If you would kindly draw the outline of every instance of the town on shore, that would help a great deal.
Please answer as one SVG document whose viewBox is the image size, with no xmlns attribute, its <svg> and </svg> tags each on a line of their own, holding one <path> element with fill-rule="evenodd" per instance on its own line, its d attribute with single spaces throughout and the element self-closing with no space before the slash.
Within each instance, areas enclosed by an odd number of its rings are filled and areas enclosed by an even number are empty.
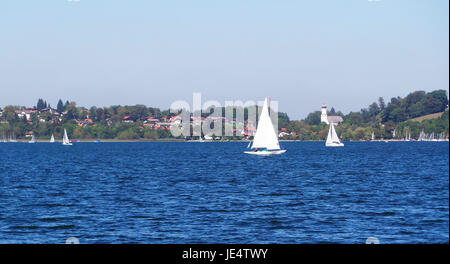
<svg viewBox="0 0 450 264">
<path fill-rule="evenodd" d="M 243 122 L 238 122 L 222 117 L 223 127 L 228 123 L 233 125 L 233 136 L 211 135 L 203 135 L 199 137 L 174 137 L 171 133 L 171 125 L 181 120 L 178 115 L 169 111 L 142 105 L 127 106 L 93 107 L 89 108 L 79 107 L 73 102 L 59 100 L 55 109 L 44 100 L 39 98 L 36 105 L 31 107 L 7 105 L 0 109 L 0 142 L 15 142 L 26 141 L 32 137 L 39 141 L 47 141 L 53 136 L 61 139 L 65 128 L 71 139 L 78 141 L 100 140 L 105 141 L 173 141 L 196 140 L 251 140 L 256 130 L 256 123 L 245 117 Z M 337 111 L 332 107 L 329 111 L 326 104 L 318 105 L 318 110 L 311 113 L 303 120 L 291 120 L 286 113 L 278 112 L 278 135 L 281 140 L 291 140 L 314 141 L 325 140 L 327 136 L 329 123 L 337 124 L 336 129 L 342 140 L 346 141 L 385 140 L 444 140 L 449 138 L 449 116 L 447 90 L 437 90 L 431 92 L 415 91 L 403 98 L 399 97 L 394 97 L 386 104 L 382 97 L 367 107 L 362 109 L 358 112 L 351 112 L 345 115 L 341 111 Z M 191 115 L 191 121 L 204 121 L 210 113 L 202 113 L 200 117 Z"/>
</svg>

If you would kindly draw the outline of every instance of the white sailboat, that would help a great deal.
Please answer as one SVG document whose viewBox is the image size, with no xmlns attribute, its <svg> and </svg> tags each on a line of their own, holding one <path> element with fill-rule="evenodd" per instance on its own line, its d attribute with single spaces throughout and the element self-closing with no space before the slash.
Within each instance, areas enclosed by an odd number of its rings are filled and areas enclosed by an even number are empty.
<svg viewBox="0 0 450 264">
<path fill-rule="evenodd" d="M 55 141 L 53 133 L 51 136 L 50 143 L 54 143 Z"/>
<path fill-rule="evenodd" d="M 337 134 L 336 133 L 334 126 L 334 123 L 330 123 L 329 133 L 328 134 L 326 142 L 326 146 L 329 147 L 340 147 L 344 146 L 343 142 L 342 144 Z"/>
<path fill-rule="evenodd" d="M 373 142 L 375 140 L 375 136 L 373 131 L 372 130 L 371 139 Z"/>
<path fill-rule="evenodd" d="M 36 143 L 35 137 L 33 133 L 32 138 L 28 143 Z"/>
<path fill-rule="evenodd" d="M 265 99 L 262 110 L 258 123 L 257 128 L 252 145 L 251 146 L 252 151 L 245 151 L 246 154 L 259 155 L 263 156 L 281 154 L 287 151 L 286 150 L 282 150 L 279 145 L 277 133 L 276 134 L 271 120 L 269 115 L 267 99 L 266 97 Z"/>
<path fill-rule="evenodd" d="M 4 134 L 3 133 L 2 140 L 1 138 L 0 142 L 5 143 L 7 143 L 6 135 Z"/>
<path fill-rule="evenodd" d="M 418 141 L 424 141 L 425 139 L 425 134 L 423 130 L 422 130 L 419 136 Z"/>
<path fill-rule="evenodd" d="M 12 135 L 11 133 L 10 137 L 9 142 L 14 143 L 18 142 L 17 141 L 15 135 Z"/>
<path fill-rule="evenodd" d="M 72 144 L 69 140 L 69 138 L 68 138 L 66 129 L 64 129 L 63 143 L 61 144 L 66 145 L 72 145 Z"/>
</svg>

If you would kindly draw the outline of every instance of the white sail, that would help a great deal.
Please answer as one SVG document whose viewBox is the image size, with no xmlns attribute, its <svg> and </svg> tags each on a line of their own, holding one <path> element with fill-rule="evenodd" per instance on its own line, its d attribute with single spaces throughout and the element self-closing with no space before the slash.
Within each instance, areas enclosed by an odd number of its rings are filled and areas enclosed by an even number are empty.
<svg viewBox="0 0 450 264">
<path fill-rule="evenodd" d="M 423 141 L 425 137 L 425 134 L 423 130 L 422 130 L 419 136 L 418 141 Z"/>
<path fill-rule="evenodd" d="M 332 134 L 333 132 L 332 127 L 332 123 L 330 123 L 329 128 L 328 134 L 327 136 L 326 143 L 327 145 L 332 143 Z"/>
<path fill-rule="evenodd" d="M 32 138 L 29 142 L 30 143 L 36 143 L 35 137 L 33 133 Z"/>
<path fill-rule="evenodd" d="M 255 134 L 253 143 L 248 145 L 249 148 L 251 144 L 252 151 L 246 151 L 243 153 L 254 155 L 259 155 L 263 156 L 272 155 L 277 155 L 282 154 L 286 152 L 286 150 L 282 150 L 279 145 L 277 133 L 275 132 L 274 127 L 270 118 L 269 113 L 268 107 L 267 98 L 265 98 L 264 104 L 258 121 L 257 130 Z"/>
<path fill-rule="evenodd" d="M 72 145 L 69 140 L 69 138 L 68 138 L 66 129 L 64 129 L 63 144 L 64 145 Z"/>
<path fill-rule="evenodd" d="M 10 142 L 14 143 L 17 142 L 15 135 L 12 135 L 11 133 L 9 141 Z"/>
<path fill-rule="evenodd" d="M 372 141 L 375 140 L 375 136 L 373 131 L 372 130 L 371 139 Z"/>
<path fill-rule="evenodd" d="M 338 137 L 334 127 L 334 123 L 330 123 L 330 125 L 329 132 L 327 137 L 326 146 L 344 146 L 344 144 L 340 141 L 339 137 Z"/>
<path fill-rule="evenodd" d="M 275 132 L 272 122 L 269 115 L 267 99 L 266 97 L 265 99 L 261 114 L 258 122 L 257 129 L 251 149 L 264 148 L 268 150 L 279 150 L 280 148 L 277 135 Z"/>
<path fill-rule="evenodd" d="M 55 141 L 53 133 L 51 136 L 50 143 L 54 143 Z"/>
</svg>

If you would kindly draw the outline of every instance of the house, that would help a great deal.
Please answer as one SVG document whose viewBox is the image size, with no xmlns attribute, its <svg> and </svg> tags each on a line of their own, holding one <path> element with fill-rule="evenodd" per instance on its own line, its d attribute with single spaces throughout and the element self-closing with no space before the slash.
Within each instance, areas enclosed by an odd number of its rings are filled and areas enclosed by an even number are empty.
<svg viewBox="0 0 450 264">
<path fill-rule="evenodd" d="M 282 131 L 284 132 L 280 132 L 278 136 L 278 137 L 282 138 L 282 137 L 291 135 L 292 134 Z"/>
<path fill-rule="evenodd" d="M 154 124 L 160 121 L 161 120 L 152 117 L 148 117 L 144 119 L 144 124 L 149 124 L 153 123 Z"/>
<path fill-rule="evenodd" d="M 248 136 L 252 136 L 256 133 L 257 129 L 255 127 L 251 126 L 250 127 L 246 127 L 245 129 L 246 133 Z"/>
<path fill-rule="evenodd" d="M 28 108 L 27 108 L 23 110 L 16 110 L 15 112 L 18 116 L 19 118 L 23 118 L 25 116 L 27 120 L 30 120 L 31 118 L 31 114 L 36 113 L 37 111 L 36 109 Z"/>
<path fill-rule="evenodd" d="M 43 113 L 48 113 L 52 115 L 59 115 L 61 114 L 54 109 L 52 108 L 44 108 L 42 109 L 38 112 Z"/>
<path fill-rule="evenodd" d="M 343 118 L 340 116 L 328 116 L 327 119 L 328 119 L 328 123 L 330 123 L 339 124 L 343 122 Z"/>
<path fill-rule="evenodd" d="M 156 124 L 157 127 L 162 129 L 165 130 L 170 130 L 170 128 L 172 124 L 173 123 L 167 122 L 160 122 Z"/>
<path fill-rule="evenodd" d="M 78 125 L 82 127 L 87 127 L 85 126 L 94 124 L 93 120 L 88 118 L 81 121 L 78 121 Z"/>
<path fill-rule="evenodd" d="M 124 116 L 122 122 L 127 123 L 132 123 L 135 121 L 130 117 L 132 116 Z"/>
<path fill-rule="evenodd" d="M 173 116 L 167 121 L 172 122 L 177 121 L 181 122 L 182 118 L 179 116 Z"/>
</svg>

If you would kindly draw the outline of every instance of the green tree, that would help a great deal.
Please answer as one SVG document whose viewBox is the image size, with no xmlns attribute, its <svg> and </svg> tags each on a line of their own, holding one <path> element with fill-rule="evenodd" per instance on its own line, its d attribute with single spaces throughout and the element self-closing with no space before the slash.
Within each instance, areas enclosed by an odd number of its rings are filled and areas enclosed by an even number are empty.
<svg viewBox="0 0 450 264">
<path fill-rule="evenodd" d="M 316 111 L 309 114 L 304 121 L 306 124 L 311 125 L 319 125 L 321 122 L 321 113 L 320 111 Z"/>
<path fill-rule="evenodd" d="M 60 98 L 57 104 L 57 112 L 61 113 L 65 111 L 65 108 L 63 103 L 61 99 Z"/>
</svg>

